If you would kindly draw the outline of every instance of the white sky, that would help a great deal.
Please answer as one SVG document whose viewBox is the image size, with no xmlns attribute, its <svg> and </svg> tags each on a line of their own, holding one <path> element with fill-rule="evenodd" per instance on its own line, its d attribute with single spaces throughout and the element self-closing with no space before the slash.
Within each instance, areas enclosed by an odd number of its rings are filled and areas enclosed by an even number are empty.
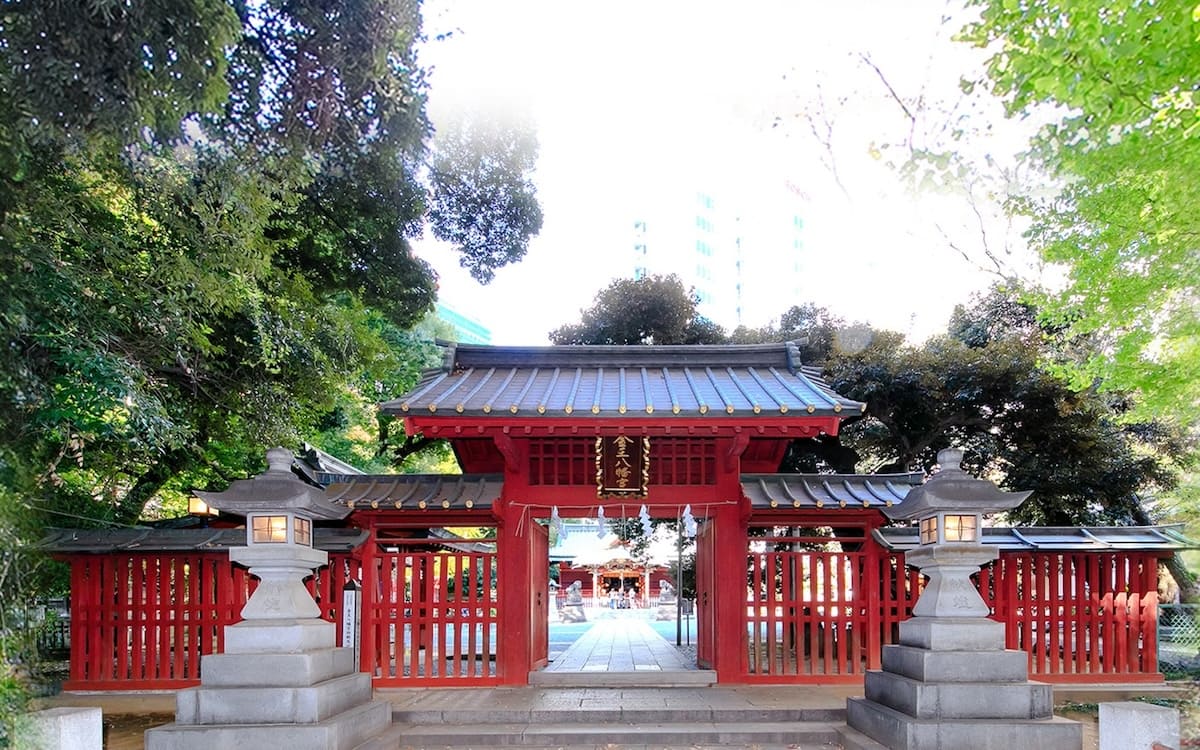
<svg viewBox="0 0 1200 750">
<path fill-rule="evenodd" d="M 773 316 L 805 300 L 822 304 L 848 319 L 903 331 L 918 339 L 943 329 L 953 307 L 994 280 L 977 267 L 985 247 L 1002 256 L 1007 243 L 1016 268 L 1024 263 L 1017 232 L 1005 225 L 982 185 L 977 192 L 982 224 L 969 203 L 957 194 L 913 194 L 884 163 L 911 134 L 916 146 L 941 144 L 955 121 L 944 112 L 964 105 L 957 93 L 959 76 L 974 73 L 983 55 L 949 39 L 958 25 L 941 21 L 955 3 L 883 0 L 707 2 L 703 0 L 426 0 L 426 33 L 454 32 L 450 39 L 428 43 L 421 62 L 432 67 L 430 108 L 435 124 L 445 113 L 466 108 L 518 112 L 535 119 L 541 145 L 535 180 L 546 218 L 524 261 L 501 270 L 490 286 L 482 287 L 457 266 L 457 254 L 430 239 L 419 243 L 419 252 L 438 269 L 441 301 L 487 325 L 497 344 L 543 344 L 550 329 L 572 322 L 614 276 L 628 276 L 629 216 L 636 194 L 695 189 L 693 173 L 714 171 L 774 185 L 785 179 L 806 193 L 804 299 L 780 299 Z M 982 117 L 998 127 L 972 136 L 964 148 L 1002 160 L 1018 149 L 1023 131 L 1003 122 L 998 103 L 984 97 Z M 868 56 L 914 113 L 921 97 L 930 111 L 912 124 L 862 55 Z M 810 120 L 833 122 L 828 148 L 811 135 Z"/>
</svg>

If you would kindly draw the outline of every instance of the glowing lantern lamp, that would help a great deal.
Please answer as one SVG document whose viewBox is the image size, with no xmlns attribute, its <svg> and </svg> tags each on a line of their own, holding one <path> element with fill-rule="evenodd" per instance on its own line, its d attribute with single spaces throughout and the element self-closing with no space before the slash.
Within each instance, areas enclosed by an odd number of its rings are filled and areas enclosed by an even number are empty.
<svg viewBox="0 0 1200 750">
<path fill-rule="evenodd" d="M 930 579 L 912 611 L 915 616 L 971 617 L 986 616 L 991 612 L 969 578 L 983 565 L 997 558 L 998 550 L 986 548 L 982 541 L 982 519 L 984 515 L 1018 507 L 1031 492 L 1004 492 L 988 481 L 972 477 L 961 470 L 962 450 L 948 449 L 938 453 L 940 470 L 921 486 L 910 491 L 903 502 L 882 510 L 892 520 L 916 520 L 919 531 L 919 545 L 905 554 L 905 562 L 921 570 Z"/>
<path fill-rule="evenodd" d="M 189 515 L 201 517 L 215 516 L 218 515 L 218 511 L 210 506 L 198 497 L 193 496 L 188 498 L 188 511 Z"/>
</svg>

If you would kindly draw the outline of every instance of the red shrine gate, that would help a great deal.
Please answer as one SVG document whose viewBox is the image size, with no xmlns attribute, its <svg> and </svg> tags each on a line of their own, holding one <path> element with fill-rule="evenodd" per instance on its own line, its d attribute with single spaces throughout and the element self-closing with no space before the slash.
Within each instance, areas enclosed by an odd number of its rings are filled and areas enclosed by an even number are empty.
<svg viewBox="0 0 1200 750">
<path fill-rule="evenodd" d="M 862 405 L 839 396 L 797 362 L 794 346 L 500 348 L 459 346 L 406 397 L 383 405 L 384 411 L 403 416 L 408 432 L 449 439 L 464 475 L 326 476 L 328 498 L 351 507 L 347 530 L 318 529 L 317 544 L 331 550 L 330 564 L 311 581 L 323 615 L 342 626 L 342 591 L 353 580 L 361 592 L 360 659 L 378 686 L 522 684 L 547 661 L 548 587 L 545 521 L 556 508 L 561 517 L 633 516 L 643 503 L 655 518 L 677 518 L 689 504 L 696 518 L 698 660 L 724 683 L 859 681 L 865 669 L 879 668 L 881 646 L 892 641 L 916 599 L 920 575 L 903 567 L 903 550 L 916 542 L 909 529 L 884 529 L 881 508 L 901 501 L 920 476 L 809 476 L 774 474 L 793 439 L 836 433 L 841 419 L 860 414 Z M 196 684 L 199 655 L 220 650 L 222 626 L 234 622 L 251 584 L 220 548 L 240 544 L 242 531 L 205 532 L 188 548 L 177 531 L 123 541 L 106 531 L 107 542 L 75 533 L 47 547 L 72 560 L 72 666 L 68 689 L 138 689 Z M 1120 547 L 1072 530 L 1039 536 L 1033 529 L 1003 540 L 1002 560 L 979 575 L 981 592 L 1008 627 L 1009 646 L 1030 652 L 1030 673 L 1043 680 L 1160 680 L 1155 659 L 1157 560 L 1183 543 L 1163 530 L 1105 530 L 1122 535 Z M 446 535 L 442 529 L 492 525 L 496 538 L 484 544 Z"/>
</svg>

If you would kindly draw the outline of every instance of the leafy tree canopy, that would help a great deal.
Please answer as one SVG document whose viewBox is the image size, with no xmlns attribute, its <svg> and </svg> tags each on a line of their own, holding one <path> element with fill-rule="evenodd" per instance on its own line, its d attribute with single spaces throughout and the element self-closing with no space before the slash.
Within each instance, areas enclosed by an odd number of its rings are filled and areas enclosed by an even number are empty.
<svg viewBox="0 0 1200 750">
<path fill-rule="evenodd" d="M 722 343 L 725 339 L 724 331 L 697 312 L 698 299 L 695 294 L 685 289 L 679 278 L 673 274 L 666 276 L 653 275 L 637 279 L 618 279 L 597 294 L 593 306 L 583 311 L 580 323 L 563 326 L 550 332 L 550 340 L 556 344 L 586 344 L 609 345 L 644 344 L 691 344 Z"/>
<path fill-rule="evenodd" d="M 536 190 L 528 175 L 535 166 L 537 146 L 530 126 L 497 120 L 485 120 L 465 118 L 439 134 L 435 142 L 435 155 L 431 165 L 432 201 L 430 212 L 434 236 L 453 244 L 461 253 L 460 263 L 481 283 L 490 283 L 497 268 L 523 258 L 530 237 L 538 233 L 542 224 L 542 213 L 536 199 Z"/>
<path fill-rule="evenodd" d="M 1031 147 L 1031 159 L 1057 181 L 1049 194 L 1044 190 L 1014 202 L 1014 208 L 1031 219 L 1030 241 L 1045 259 L 1064 265 L 1069 275 L 1067 289 L 1041 298 L 1045 314 L 1096 340 L 1089 357 L 1073 369 L 1075 385 L 1087 388 L 1096 377 L 1106 387 L 1139 392 L 1139 413 L 1170 416 L 1186 424 L 1194 424 L 1200 399 L 1200 250 L 1200 222 L 1194 208 L 1200 200 L 1200 125 L 1195 94 L 1200 87 L 1200 14 L 1191 3 L 1110 3 L 1099 0 L 1037 0 L 1019 3 L 970 0 L 980 11 L 979 20 L 966 28 L 961 37 L 992 52 L 987 71 L 993 92 L 1003 98 L 1012 116 L 1053 116 Z"/>
<path fill-rule="evenodd" d="M 483 140 L 463 137 L 427 171 L 426 79 L 414 52 L 421 35 L 418 3 L 412 0 L 241 3 L 228 0 L 153 0 L 143 3 L 9 3 L 0 22 L 0 338 L 8 354 L 0 362 L 0 474 L 58 520 L 93 518 L 128 524 L 169 486 L 199 486 L 257 469 L 264 444 L 309 439 L 348 449 L 332 432 L 361 426 L 363 406 L 388 397 L 412 382 L 431 348 L 405 329 L 417 322 L 434 300 L 435 278 L 408 243 L 428 219 L 437 233 L 471 223 L 473 211 L 492 211 L 461 248 L 482 280 L 496 266 L 519 257 L 541 218 L 527 177 L 537 144 L 514 127 Z M 458 168 L 480 179 L 446 191 Z M 501 251 L 481 258 L 478 249 L 499 236 Z M 520 208 L 504 209 L 507 189 Z"/>
<path fill-rule="evenodd" d="M 785 460 L 783 470 L 852 472 L 925 471 L 934 466 L 938 450 L 952 446 L 966 448 L 968 470 L 996 479 L 1004 488 L 1034 490 L 1034 496 L 1012 516 L 1015 522 L 1058 525 L 1147 522 L 1140 495 L 1173 488 L 1177 469 L 1186 459 L 1187 441 L 1178 431 L 1157 422 L 1128 420 L 1132 400 L 1115 393 L 1076 388 L 1040 363 L 1062 358 L 1069 341 L 1060 330 L 1041 323 L 1036 310 L 1013 292 L 997 289 L 956 310 L 946 333 L 919 346 L 906 345 L 901 334 L 845 324 L 822 308 L 807 305 L 790 308 L 778 325 L 734 334 L 747 342 L 802 338 L 802 328 L 788 329 L 788 320 L 812 330 L 810 361 L 823 366 L 828 383 L 841 394 L 867 403 L 866 417 L 844 423 L 839 437 L 796 441 Z"/>
</svg>

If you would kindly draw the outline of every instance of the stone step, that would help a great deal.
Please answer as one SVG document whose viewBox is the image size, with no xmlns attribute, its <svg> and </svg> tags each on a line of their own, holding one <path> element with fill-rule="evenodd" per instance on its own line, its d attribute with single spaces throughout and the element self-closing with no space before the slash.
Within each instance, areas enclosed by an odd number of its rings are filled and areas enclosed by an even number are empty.
<svg viewBox="0 0 1200 750">
<path fill-rule="evenodd" d="M 396 724 L 375 739 L 361 746 L 357 750 L 418 750 L 422 748 L 463 748 L 512 747 L 535 748 L 603 748 L 622 747 L 689 748 L 709 746 L 720 747 L 837 747 L 839 724 L 835 722 L 663 722 L 659 723 L 589 722 L 570 721 L 566 722 L 516 723 L 428 724 L 421 725 Z"/>
<path fill-rule="evenodd" d="M 537 671 L 529 673 L 529 685 L 539 687 L 598 688 L 642 687 L 706 687 L 717 684 L 717 677 L 714 670 L 667 671 L 647 670 L 646 671 L 622 672 L 599 671 L 593 672 L 557 672 Z"/>
<path fill-rule="evenodd" d="M 715 707 L 677 708 L 623 706 L 590 708 L 571 707 L 530 709 L 497 707 L 471 708 L 469 712 L 448 710 L 395 708 L 392 713 L 392 722 L 411 726 L 458 725 L 468 717 L 471 723 L 492 724 L 590 724 L 609 723 L 621 725 L 644 724 L 673 724 L 684 725 L 722 723 L 807 723 L 812 722 L 843 723 L 846 715 L 844 706 L 795 708 L 786 707 L 720 708 Z"/>
</svg>

